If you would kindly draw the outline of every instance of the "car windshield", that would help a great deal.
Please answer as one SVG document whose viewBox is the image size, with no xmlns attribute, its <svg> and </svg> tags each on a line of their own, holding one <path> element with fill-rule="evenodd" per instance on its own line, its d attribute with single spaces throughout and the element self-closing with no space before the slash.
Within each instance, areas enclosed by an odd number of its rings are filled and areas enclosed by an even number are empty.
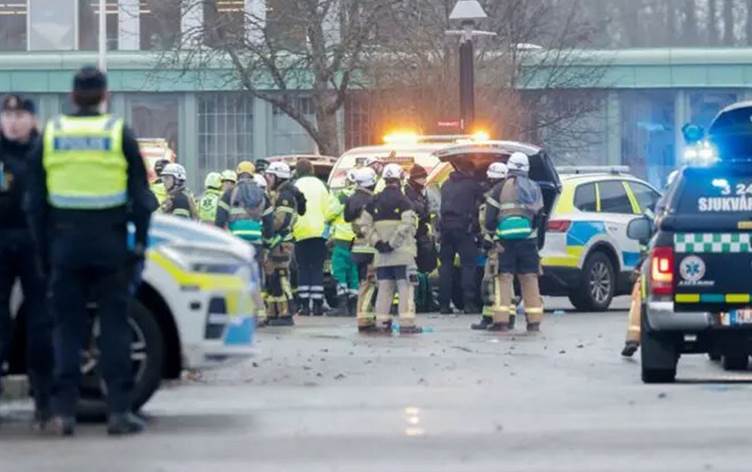
<svg viewBox="0 0 752 472">
<path fill-rule="evenodd" d="M 721 165 L 711 168 L 693 168 L 685 170 L 681 183 L 676 189 L 673 197 L 675 213 L 681 215 L 700 215 L 729 216 L 735 220 L 748 217 L 752 211 L 752 170 L 748 166 L 728 165 Z"/>
</svg>

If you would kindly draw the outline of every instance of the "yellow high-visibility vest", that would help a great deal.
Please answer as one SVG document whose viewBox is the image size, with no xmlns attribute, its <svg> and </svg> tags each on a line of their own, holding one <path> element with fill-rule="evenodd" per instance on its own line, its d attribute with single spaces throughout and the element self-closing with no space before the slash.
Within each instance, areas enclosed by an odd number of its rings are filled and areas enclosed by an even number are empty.
<svg viewBox="0 0 752 472">
<path fill-rule="evenodd" d="M 54 208 L 84 210 L 98 210 L 119 207 L 127 203 L 127 177 L 128 164 L 122 148 L 123 120 L 109 115 L 96 116 L 59 116 L 51 121 L 46 128 L 44 137 L 43 165 L 45 170 L 49 204 Z"/>
</svg>

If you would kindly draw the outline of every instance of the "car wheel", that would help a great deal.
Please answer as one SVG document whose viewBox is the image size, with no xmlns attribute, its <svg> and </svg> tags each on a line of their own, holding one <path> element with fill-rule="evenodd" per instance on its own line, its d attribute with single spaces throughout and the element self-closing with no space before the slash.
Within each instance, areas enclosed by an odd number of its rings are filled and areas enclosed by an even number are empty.
<svg viewBox="0 0 752 472">
<path fill-rule="evenodd" d="M 134 383 L 131 402 L 133 410 L 137 411 L 151 398 L 158 388 L 161 380 L 165 346 L 161 330 L 150 311 L 135 299 L 129 308 L 129 324 L 132 334 L 131 355 Z M 82 378 L 78 408 L 78 416 L 83 419 L 95 420 L 104 418 L 108 412 L 105 397 L 106 387 L 102 379 L 99 361 L 100 352 L 97 343 L 99 335 L 99 325 L 94 320 L 90 345 L 83 355 L 82 366 Z"/>
<path fill-rule="evenodd" d="M 611 261 L 604 252 L 595 252 L 587 258 L 583 267 L 582 278 L 582 282 L 569 296 L 570 301 L 578 311 L 602 311 L 607 310 L 611 303 L 614 296 L 616 283 L 615 270 Z"/>
<path fill-rule="evenodd" d="M 643 382 L 648 384 L 657 383 L 674 383 L 676 375 L 676 367 L 678 362 L 679 356 L 677 349 L 677 344 L 672 336 L 662 333 L 658 333 L 651 330 L 647 318 L 644 307 L 643 306 L 641 316 L 641 369 Z"/>
<path fill-rule="evenodd" d="M 722 360 L 722 366 L 724 370 L 729 371 L 744 371 L 748 369 L 749 361 L 749 356 L 745 354 L 743 355 L 723 355 Z"/>
</svg>

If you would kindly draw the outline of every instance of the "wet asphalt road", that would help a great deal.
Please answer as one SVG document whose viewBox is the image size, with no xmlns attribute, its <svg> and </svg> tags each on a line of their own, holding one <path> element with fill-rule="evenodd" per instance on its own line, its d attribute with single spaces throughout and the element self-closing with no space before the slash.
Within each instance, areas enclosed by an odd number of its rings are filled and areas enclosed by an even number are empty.
<svg viewBox="0 0 752 472">
<path fill-rule="evenodd" d="M 700 355 L 682 358 L 677 385 L 645 386 L 639 380 L 639 356 L 633 361 L 620 359 L 626 319 L 625 311 L 614 310 L 607 313 L 548 315 L 540 335 L 477 333 L 467 329 L 473 318 L 429 316 L 420 320 L 434 332 L 411 338 L 360 337 L 354 332 L 353 321 L 344 319 L 305 319 L 294 329 L 268 329 L 261 334 L 257 359 L 167 386 L 146 407 L 151 429 L 143 436 L 124 439 L 107 439 L 102 425 L 83 425 L 73 440 L 41 439 L 28 431 L 29 405 L 24 403 L 4 404 L 0 409 L 0 471 L 218 472 L 275 471 L 688 471 L 751 470 L 752 372 L 730 375 Z M 625 299 L 616 306 L 626 308 Z"/>
</svg>

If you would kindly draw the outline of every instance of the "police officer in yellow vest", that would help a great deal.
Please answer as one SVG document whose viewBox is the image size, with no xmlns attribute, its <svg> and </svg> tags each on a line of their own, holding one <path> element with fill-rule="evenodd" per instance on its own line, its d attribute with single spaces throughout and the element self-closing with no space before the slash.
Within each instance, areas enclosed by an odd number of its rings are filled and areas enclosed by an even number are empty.
<svg viewBox="0 0 752 472">
<path fill-rule="evenodd" d="M 105 75 L 93 67 L 84 67 L 75 76 L 72 100 L 79 110 L 75 114 L 55 117 L 46 127 L 41 148 L 35 152 L 28 196 L 28 211 L 34 238 L 37 245 L 41 270 L 50 276 L 50 306 L 55 319 L 54 334 L 55 369 L 53 395 L 54 428 L 58 434 L 68 436 L 74 434 L 76 405 L 81 377 L 81 350 L 91 338 L 91 326 L 86 304 L 95 301 L 98 307 L 100 363 L 99 367 L 106 384 L 109 410 L 108 433 L 112 435 L 132 434 L 144 430 L 144 422 L 131 413 L 131 392 L 133 385 L 131 357 L 132 334 L 128 321 L 128 307 L 131 296 L 130 283 L 144 257 L 151 214 L 158 204 L 148 187 L 144 163 L 135 136 L 119 117 L 99 113 L 99 108 L 108 96 Z M 130 221 L 135 227 L 135 243 L 129 247 L 127 226 Z"/>
<path fill-rule="evenodd" d="M 537 244 L 537 226 L 543 205 L 541 188 L 528 177 L 530 166 L 528 156 L 520 152 L 514 152 L 507 161 L 508 177 L 498 191 L 493 191 L 487 200 L 486 229 L 496 231 L 497 238 L 500 242 L 499 275 L 496 287 L 499 291 L 494 308 L 494 322 L 487 329 L 493 331 L 505 331 L 509 329 L 510 318 L 515 309 L 512 301 L 513 291 L 513 280 L 516 275 L 519 280 L 524 303 L 528 332 L 538 332 L 543 316 L 543 306 L 539 288 L 540 259 Z"/>
<path fill-rule="evenodd" d="M 159 206 L 166 200 L 167 196 L 167 191 L 165 187 L 164 183 L 162 179 L 162 173 L 164 169 L 171 162 L 166 159 L 159 159 L 154 165 L 154 172 L 157 178 L 155 181 L 150 184 L 150 189 L 157 199 Z"/>
</svg>

